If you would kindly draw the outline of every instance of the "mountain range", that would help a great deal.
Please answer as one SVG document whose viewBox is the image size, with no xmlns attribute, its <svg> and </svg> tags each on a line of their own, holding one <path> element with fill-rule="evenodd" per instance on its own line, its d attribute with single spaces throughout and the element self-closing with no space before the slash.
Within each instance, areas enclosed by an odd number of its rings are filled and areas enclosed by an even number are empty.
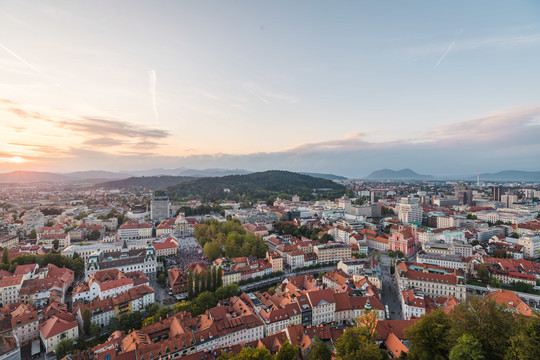
<svg viewBox="0 0 540 360">
<path fill-rule="evenodd" d="M 477 179 L 477 175 L 472 174 L 468 175 L 455 175 L 441 176 L 425 175 L 419 174 L 410 169 L 403 169 L 398 171 L 387 169 L 381 169 L 373 172 L 365 178 L 371 180 L 410 180 L 414 181 L 423 180 L 458 180 L 475 182 Z M 536 182 L 540 181 L 540 171 L 505 170 L 495 173 L 484 173 L 480 174 L 480 180 L 484 182 L 486 181 L 493 182 Z"/>
<path fill-rule="evenodd" d="M 183 168 L 165 169 L 160 168 L 138 171 L 114 172 L 98 170 L 81 171 L 65 173 L 42 172 L 36 171 L 16 171 L 5 173 L 0 173 L 0 183 L 44 183 L 49 182 L 71 184 L 99 184 L 103 183 L 107 187 L 116 185 L 120 187 L 138 187 L 153 188 L 156 186 L 151 184 L 152 178 L 164 187 L 172 185 L 174 181 L 178 180 L 178 183 L 196 178 L 207 177 L 219 177 L 233 175 L 245 175 L 253 172 L 242 169 L 223 169 L 219 168 L 199 169 Z M 319 178 L 333 180 L 346 180 L 346 178 L 341 176 L 331 174 L 303 173 L 303 174 Z M 121 180 L 130 180 L 123 182 Z"/>
<path fill-rule="evenodd" d="M 434 177 L 430 175 L 423 175 L 419 174 L 412 170 L 407 168 L 397 171 L 389 169 L 384 169 L 375 171 L 368 175 L 367 179 L 378 180 L 427 180 L 434 179 Z"/>
<path fill-rule="evenodd" d="M 5 173 L 0 173 L 0 183 L 39 183 L 50 182 L 72 184 L 78 183 L 87 184 L 96 184 L 116 180 L 121 180 L 136 177 L 156 177 L 165 176 L 194 178 L 199 177 L 208 177 L 245 174 L 250 172 L 242 169 L 202 169 L 202 170 L 186 168 L 179 168 L 177 169 L 154 169 L 142 171 L 116 172 L 97 170 L 81 171 L 65 173 L 59 173 L 32 171 L 16 171 Z M 143 182 L 148 182 L 148 180 L 143 180 Z"/>
</svg>

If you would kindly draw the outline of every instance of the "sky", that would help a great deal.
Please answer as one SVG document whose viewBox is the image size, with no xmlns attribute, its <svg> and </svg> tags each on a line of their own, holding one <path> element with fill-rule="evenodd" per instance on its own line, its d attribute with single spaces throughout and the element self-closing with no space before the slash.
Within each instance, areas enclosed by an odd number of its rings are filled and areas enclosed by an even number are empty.
<svg viewBox="0 0 540 360">
<path fill-rule="evenodd" d="M 436 175 L 469 174 L 513 169 L 540 171 L 540 2 L 536 1 L 278 1 L 3 1 L 0 10 L 0 172 L 27 170 L 63 172 L 81 170 L 140 170 L 156 168 L 240 168 L 252 171 L 274 169 L 330 173 L 359 178 L 381 168 L 410 168 L 420 173 Z"/>
</svg>

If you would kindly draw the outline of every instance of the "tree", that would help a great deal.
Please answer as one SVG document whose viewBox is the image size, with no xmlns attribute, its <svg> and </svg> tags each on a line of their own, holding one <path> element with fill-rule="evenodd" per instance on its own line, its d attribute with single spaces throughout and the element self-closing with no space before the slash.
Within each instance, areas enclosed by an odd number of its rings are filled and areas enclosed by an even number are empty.
<svg viewBox="0 0 540 360">
<path fill-rule="evenodd" d="M 195 272 L 193 277 L 194 285 L 194 291 L 193 296 L 198 296 L 201 290 L 200 276 L 198 272 Z"/>
<path fill-rule="evenodd" d="M 527 283 L 520 281 L 516 282 L 513 282 L 512 285 L 515 291 L 522 292 L 532 293 L 534 288 L 533 284 Z"/>
<path fill-rule="evenodd" d="M 477 275 L 480 280 L 485 283 L 489 280 L 489 272 L 486 265 L 483 263 L 481 264 L 479 264 L 477 268 Z"/>
<path fill-rule="evenodd" d="M 517 333 L 512 336 L 509 341 L 510 345 L 507 350 L 505 358 L 508 359 L 531 360 L 536 360 L 538 357 L 538 350 L 540 346 L 540 317 L 536 316 L 532 316 L 526 319 L 522 317 L 517 320 Z"/>
<path fill-rule="evenodd" d="M 214 265 L 211 269 L 211 291 L 215 291 L 216 290 L 218 286 L 217 285 L 217 267 L 215 266 Z"/>
<path fill-rule="evenodd" d="M 58 344 L 55 349 L 55 351 L 57 359 L 61 359 L 67 355 L 71 350 L 73 346 L 73 340 L 71 339 L 62 339 Z"/>
<path fill-rule="evenodd" d="M 510 312 L 504 311 L 504 307 L 496 304 L 494 301 L 488 301 L 477 298 L 471 298 L 470 300 L 455 307 L 450 318 L 451 328 L 449 339 L 458 339 L 465 333 L 469 334 L 476 340 L 481 343 L 486 359 L 503 359 L 506 350 L 509 344 L 509 338 L 515 334 L 516 328 L 514 315 Z"/>
<path fill-rule="evenodd" d="M 232 356 L 225 352 L 217 359 L 219 360 L 271 360 L 273 359 L 272 355 L 268 349 L 264 347 L 256 348 L 244 347 L 240 353 L 236 356 Z"/>
<path fill-rule="evenodd" d="M 449 356 L 449 360 L 482 360 L 485 358 L 483 354 L 481 345 L 474 337 L 469 334 L 463 334 L 458 340 L 456 345 L 454 345 L 450 351 Z"/>
<path fill-rule="evenodd" d="M 426 360 L 442 360 L 448 358 L 450 347 L 448 339 L 451 328 L 451 323 L 449 317 L 441 310 L 437 310 L 425 315 L 412 326 L 404 331 L 409 344 L 409 355 L 411 359 Z"/>
<path fill-rule="evenodd" d="M 287 340 L 286 340 L 281 347 L 279 351 L 275 356 L 275 360 L 298 360 L 299 348 L 298 346 L 294 346 Z"/>
<path fill-rule="evenodd" d="M 496 277 L 492 276 L 489 279 L 488 285 L 492 287 L 499 288 L 501 288 L 501 284 L 499 280 Z"/>
<path fill-rule="evenodd" d="M 209 242 L 204 245 L 204 253 L 208 258 L 208 259 L 212 261 L 220 257 L 221 257 L 222 253 L 221 249 L 219 245 L 213 242 Z"/>
<path fill-rule="evenodd" d="M 75 272 L 77 276 L 83 273 L 85 269 L 84 262 L 84 261 L 82 258 L 78 257 L 79 258 L 74 258 L 72 262 L 72 270 L 75 271 Z"/>
<path fill-rule="evenodd" d="M 323 234 L 320 240 L 319 241 L 319 242 L 324 243 L 328 243 L 329 241 L 333 241 L 334 239 L 331 234 L 326 233 L 324 234 Z"/>
<path fill-rule="evenodd" d="M 89 308 L 85 308 L 83 311 L 82 315 L 83 321 L 83 330 L 84 334 L 89 335 L 90 335 L 91 325 L 91 311 Z"/>
<path fill-rule="evenodd" d="M 212 268 L 209 267 L 206 272 L 206 290 L 213 291 L 214 291 L 212 288 Z"/>
<path fill-rule="evenodd" d="M 37 238 L 37 234 L 35 229 L 32 229 L 32 230 L 29 235 L 28 238 L 31 239 L 35 239 Z"/>
<path fill-rule="evenodd" d="M 94 337 L 98 337 L 100 335 L 101 331 L 101 330 L 98 324 L 94 323 L 92 323 L 90 329 L 90 334 Z"/>
<path fill-rule="evenodd" d="M 381 261 L 381 254 L 380 249 L 377 253 L 377 262 L 380 263 Z"/>
<path fill-rule="evenodd" d="M 222 277 L 223 273 L 221 267 L 218 267 L 217 270 L 217 276 L 216 287 L 218 288 L 223 286 L 223 282 Z"/>
<path fill-rule="evenodd" d="M 96 229 L 94 229 L 88 236 L 88 240 L 92 240 L 91 241 L 99 239 L 101 235 L 100 231 Z"/>
<path fill-rule="evenodd" d="M 388 359 L 388 354 L 384 351 L 380 349 L 373 339 L 371 330 L 366 327 L 354 327 L 352 328 L 347 328 L 341 337 L 337 341 L 335 346 L 337 358 L 339 360 L 377 360 Z"/>
<path fill-rule="evenodd" d="M 154 316 L 160 308 L 159 304 L 157 303 L 151 303 L 153 304 L 149 305 L 147 311 L 149 316 Z"/>
<path fill-rule="evenodd" d="M 157 279 L 157 283 L 163 286 L 166 284 L 166 277 L 165 273 L 161 272 L 158 276 Z"/>
<path fill-rule="evenodd" d="M 187 277 L 187 285 L 188 295 L 188 299 L 192 299 L 194 295 L 194 290 L 193 277 L 193 273 L 190 271 L 189 270 Z"/>
<path fill-rule="evenodd" d="M 217 301 L 216 296 L 212 293 L 208 291 L 204 291 L 206 292 L 202 292 L 199 296 L 198 295 L 195 301 L 198 305 L 205 309 L 205 310 L 213 307 L 217 305 Z"/>
<path fill-rule="evenodd" d="M 3 252 L 2 263 L 8 265 L 10 263 L 8 249 L 6 246 L 3 250 Z"/>
<path fill-rule="evenodd" d="M 53 242 L 53 247 L 55 251 L 57 251 L 59 247 L 59 240 L 57 239 L 56 238 Z"/>
<path fill-rule="evenodd" d="M 325 343 L 318 339 L 316 339 L 308 356 L 308 360 L 331 360 L 332 358 L 332 352 L 328 346 Z"/>
</svg>

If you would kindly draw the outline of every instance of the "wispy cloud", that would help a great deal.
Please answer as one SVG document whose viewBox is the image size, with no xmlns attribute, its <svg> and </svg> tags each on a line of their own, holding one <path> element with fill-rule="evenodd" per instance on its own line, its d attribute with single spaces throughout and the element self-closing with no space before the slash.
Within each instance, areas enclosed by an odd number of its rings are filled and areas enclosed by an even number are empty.
<svg viewBox="0 0 540 360">
<path fill-rule="evenodd" d="M 450 43 L 436 42 L 402 48 L 399 51 L 404 55 L 408 57 L 419 57 L 439 55 L 437 64 L 440 64 L 448 54 L 451 51 L 456 53 L 466 51 L 470 51 L 482 49 L 504 49 L 516 46 L 526 46 L 540 44 L 540 33 L 531 33 L 517 34 L 513 33 L 486 37 L 472 37 L 466 38 L 460 37 L 459 40 L 455 40 Z"/>
<path fill-rule="evenodd" d="M 455 44 L 455 40 L 453 41 L 452 41 L 448 47 L 439 59 L 436 64 L 435 67 L 439 66 L 442 61 L 443 61 L 450 51 L 454 45 Z"/>
<path fill-rule="evenodd" d="M 0 109 L 14 116 L 27 124 L 32 124 L 31 128 L 36 129 L 45 127 L 58 130 L 52 132 L 47 136 L 60 136 L 69 140 L 65 144 L 78 143 L 85 147 L 104 147 L 113 148 L 116 152 L 129 148 L 139 151 L 158 147 L 171 135 L 169 131 L 155 127 L 150 127 L 116 119 L 75 115 L 65 112 L 59 112 L 42 110 L 38 111 L 34 108 L 17 103 L 8 99 L 0 99 Z M 18 141 L 10 145 L 25 148 L 29 151 L 55 152 L 53 148 L 48 148 L 46 144 L 32 144 Z M 41 133 L 37 132 L 28 136 L 39 137 Z M 9 128 L 14 129 L 13 125 L 7 124 Z"/>
<path fill-rule="evenodd" d="M 263 102 L 269 105 L 271 99 L 285 102 L 290 103 L 297 103 L 298 99 L 294 96 L 288 93 L 272 90 L 262 86 L 254 82 L 247 82 L 243 84 L 243 88 Z"/>
</svg>

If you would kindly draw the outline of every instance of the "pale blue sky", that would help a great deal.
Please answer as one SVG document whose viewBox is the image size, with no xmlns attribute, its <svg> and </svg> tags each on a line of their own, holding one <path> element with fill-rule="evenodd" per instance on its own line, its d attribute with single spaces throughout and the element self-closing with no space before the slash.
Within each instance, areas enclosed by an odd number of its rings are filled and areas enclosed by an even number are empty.
<svg viewBox="0 0 540 360">
<path fill-rule="evenodd" d="M 349 176 L 361 176 L 382 167 L 398 168 L 409 167 L 424 173 L 442 174 L 500 170 L 510 168 L 537 170 L 540 144 L 540 1 L 462 1 L 444 2 L 422 1 L 117 1 L 4 1 L 0 9 L 0 100 L 0 167 L 65 170 L 94 169 L 142 169 L 156 167 L 235 167 L 255 170 L 270 168 L 340 173 Z"/>
</svg>

